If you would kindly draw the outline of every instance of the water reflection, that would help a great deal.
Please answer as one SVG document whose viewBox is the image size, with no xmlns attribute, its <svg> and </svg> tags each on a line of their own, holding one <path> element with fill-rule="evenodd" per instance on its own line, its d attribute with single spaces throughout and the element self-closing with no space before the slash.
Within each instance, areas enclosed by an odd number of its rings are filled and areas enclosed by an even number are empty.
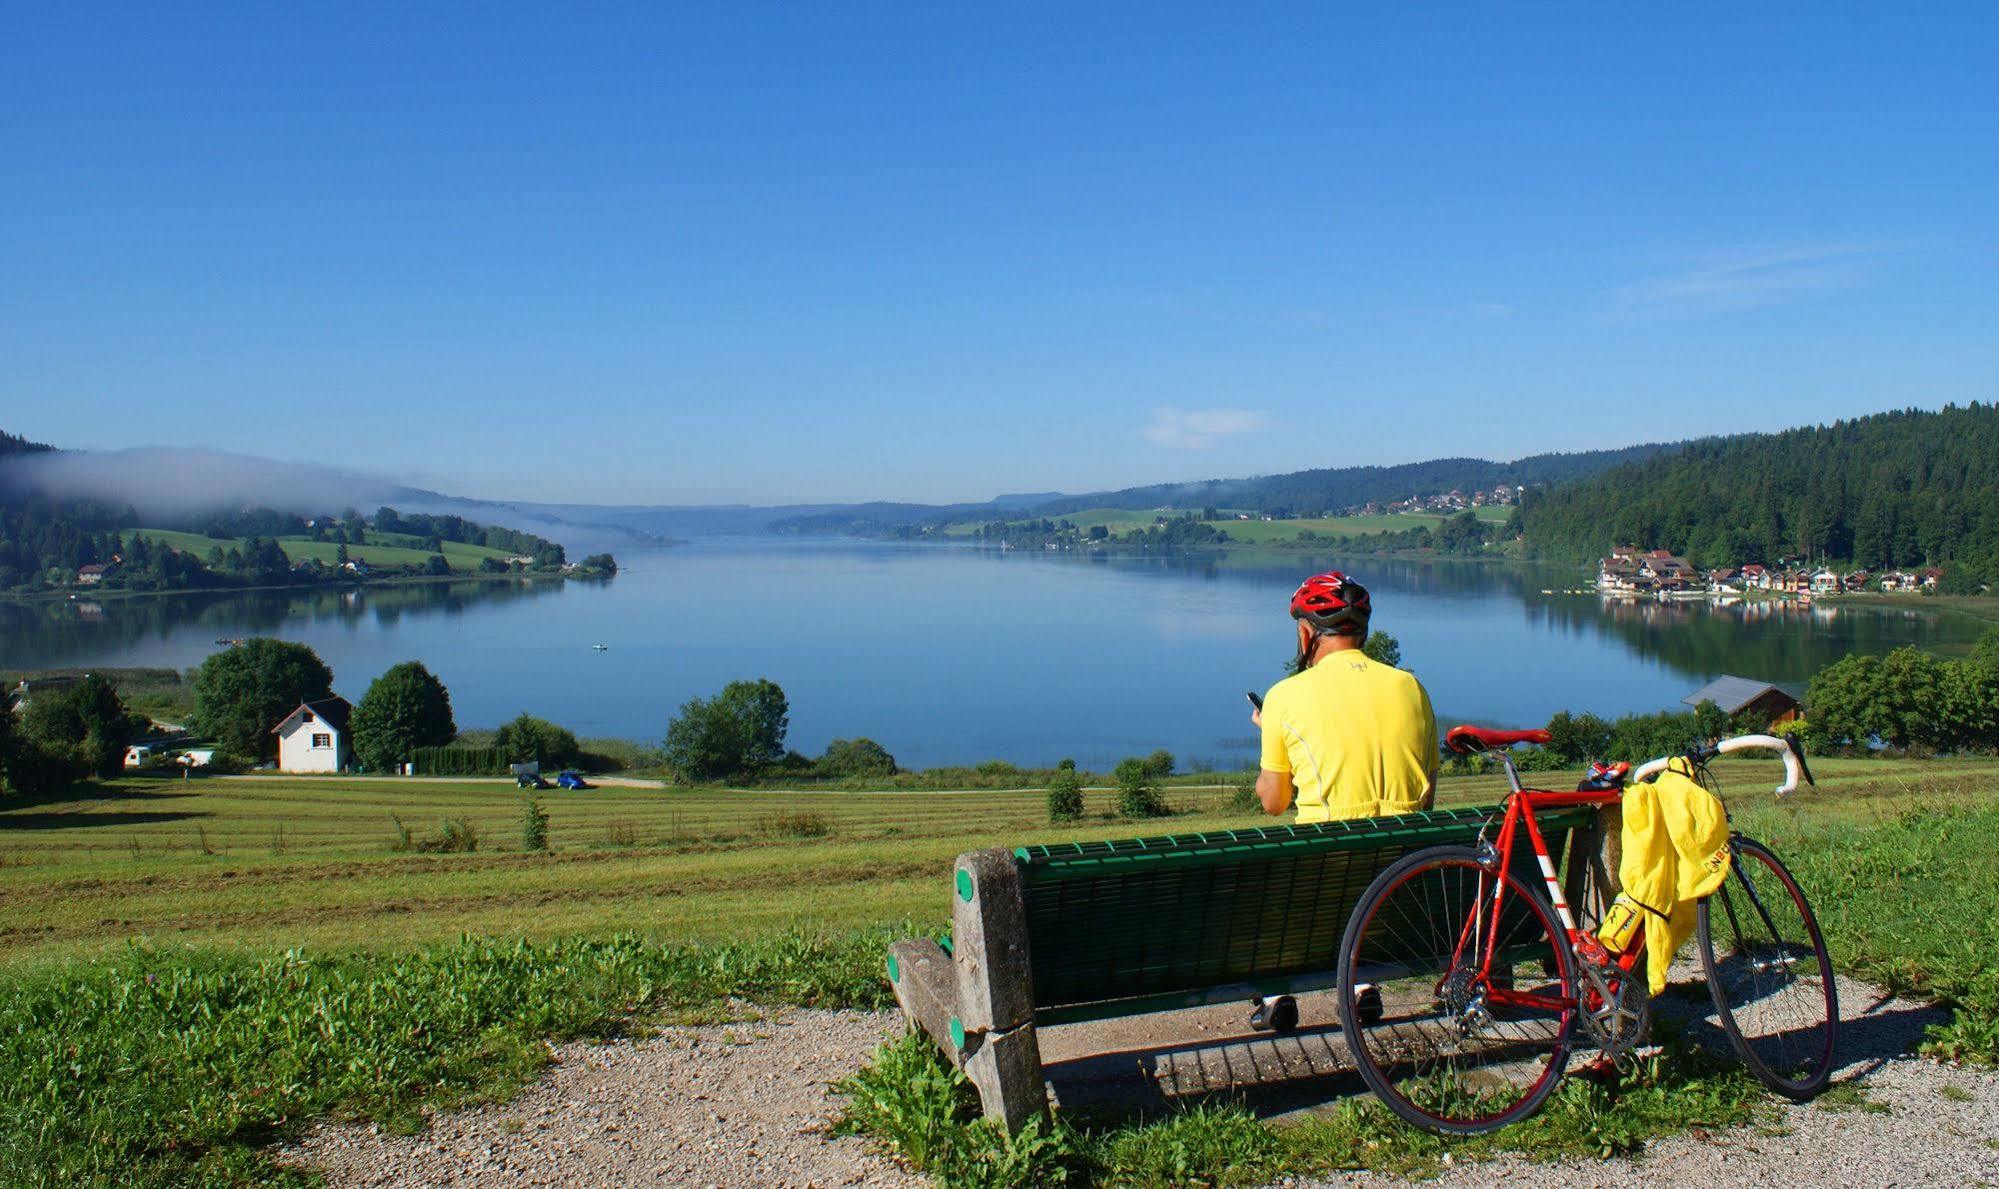
<svg viewBox="0 0 1999 1189">
<path fill-rule="evenodd" d="M 1249 758 L 1251 745 L 1242 694 L 1279 678 L 1293 646 L 1285 602 L 1302 575 L 1339 566 L 1374 590 L 1377 626 L 1396 635 L 1445 718 L 1535 724 L 1562 707 L 1611 714 L 1662 708 L 1722 672 L 1792 684 L 1848 652 L 1881 652 L 1906 642 L 1951 649 L 1971 640 L 1981 625 L 1921 608 L 1633 602 L 1559 593 L 1584 577 L 1571 570 L 1452 561 L 1269 553 L 1163 557 L 1089 556 L 839 541 L 733 540 L 623 556 L 624 571 L 611 583 L 475 582 L 0 604 L 0 667 L 196 664 L 224 639 L 267 633 L 310 643 L 335 669 L 337 690 L 353 698 L 390 663 L 420 657 L 449 684 L 460 724 L 486 727 L 527 709 L 584 732 L 657 740 L 675 706 L 739 677 L 771 676 L 791 694 L 793 745 L 814 752 L 835 736 L 870 735 L 912 766 L 1004 758 L 1041 764 L 1066 755 L 1095 768 L 1159 747 L 1228 764 Z"/>
</svg>

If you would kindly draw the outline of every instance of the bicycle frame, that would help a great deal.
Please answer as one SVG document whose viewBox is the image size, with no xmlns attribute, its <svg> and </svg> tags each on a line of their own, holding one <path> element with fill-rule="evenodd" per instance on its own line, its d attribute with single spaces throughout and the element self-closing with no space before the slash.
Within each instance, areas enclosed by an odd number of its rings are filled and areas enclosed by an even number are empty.
<svg viewBox="0 0 1999 1189">
<path fill-rule="evenodd" d="M 1491 976 L 1509 872 L 1520 830 L 1524 828 L 1535 855 L 1550 904 L 1555 909 L 1572 954 L 1587 935 L 1576 923 L 1535 816 L 1535 810 L 1586 807 L 1602 808 L 1622 803 L 1623 789 L 1559 791 L 1525 789 L 1509 756 L 1502 750 L 1493 753 L 1504 767 L 1510 789 L 1496 842 L 1497 864 L 1490 910 L 1471 913 L 1453 951 L 1451 969 L 1457 969 L 1469 943 L 1479 960 L 1476 982 L 1484 988 L 1488 1003 L 1541 1010 L 1565 1010 L 1578 1006 L 1575 999 L 1531 994 L 1493 984 Z M 1751 750 L 1776 750 L 1782 757 L 1788 779 L 1775 791 L 1780 798 L 1795 790 L 1800 780 L 1812 781 L 1799 749 L 1793 741 L 1763 734 L 1725 738 L 1714 745 L 1712 755 Z M 1629 976 L 1646 952 L 1646 929 L 1641 921 L 1637 941 L 1615 957 L 1617 969 Z M 1650 779 L 1665 769 L 1673 757 L 1665 757 L 1647 763 L 1631 774 L 1630 780 Z M 1744 876 L 1741 880 L 1750 901 L 1769 925 L 1768 915 L 1753 884 Z M 1492 923 L 1482 941 L 1477 935 L 1487 919 Z"/>
<path fill-rule="evenodd" d="M 1523 827 L 1538 862 L 1546 893 L 1558 916 L 1571 952 L 1582 935 L 1567 901 L 1544 838 L 1534 815 L 1536 810 L 1581 807 L 1601 808 L 1622 802 L 1622 789 L 1565 791 L 1523 789 L 1512 761 L 1503 751 L 1496 754 L 1506 772 L 1510 789 L 1496 842 L 1497 863 L 1490 909 L 1470 913 L 1452 956 L 1451 968 L 1457 968 L 1469 942 L 1478 958 L 1477 983 L 1483 987 L 1489 1004 L 1541 1010 L 1567 1010 L 1578 1006 L 1575 998 L 1531 994 L 1494 984 L 1491 976 L 1510 869 L 1520 831 Z M 1645 950 L 1642 939 L 1619 958 L 1619 967 L 1628 973 Z M 1492 923 L 1482 941 L 1476 936 L 1487 919 Z"/>
</svg>

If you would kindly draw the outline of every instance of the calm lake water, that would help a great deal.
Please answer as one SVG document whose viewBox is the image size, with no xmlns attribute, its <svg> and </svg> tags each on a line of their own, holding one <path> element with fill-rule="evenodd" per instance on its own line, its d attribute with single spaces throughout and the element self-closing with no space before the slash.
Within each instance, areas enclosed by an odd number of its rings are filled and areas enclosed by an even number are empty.
<svg viewBox="0 0 1999 1189">
<path fill-rule="evenodd" d="M 195 666 L 224 639 L 265 633 L 310 644 L 334 667 L 338 692 L 357 700 L 373 676 L 400 659 L 419 658 L 448 683 L 461 726 L 491 726 L 526 709 L 589 734 L 657 740 L 677 706 L 739 677 L 770 676 L 790 695 L 792 745 L 814 754 L 835 736 L 870 735 L 914 767 L 1002 758 L 1037 765 L 1068 756 L 1100 770 L 1124 756 L 1166 746 L 1183 760 L 1235 766 L 1254 754 L 1243 691 L 1278 680 L 1292 648 L 1285 600 L 1303 574 L 1341 564 L 1373 589 L 1377 628 L 1395 634 L 1445 720 L 1537 725 L 1562 707 L 1608 715 L 1676 707 L 1680 697 L 1723 672 L 1793 684 L 1849 651 L 1881 652 L 1906 642 L 1954 649 L 1977 635 L 1979 624 L 1915 608 L 1829 607 L 1801 610 L 1603 601 L 1593 595 L 1543 594 L 1583 582 L 1574 570 L 1361 558 L 1232 555 L 1217 559 L 1097 558 L 864 542 L 739 539 L 620 554 L 625 570 L 610 583 L 466 583 L 0 606 L 0 667 Z"/>
</svg>

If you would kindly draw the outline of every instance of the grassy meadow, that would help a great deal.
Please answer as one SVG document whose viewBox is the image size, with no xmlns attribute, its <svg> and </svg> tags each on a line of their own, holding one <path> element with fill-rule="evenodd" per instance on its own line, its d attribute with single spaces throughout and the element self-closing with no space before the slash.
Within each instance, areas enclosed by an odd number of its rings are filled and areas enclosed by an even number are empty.
<svg viewBox="0 0 1999 1189">
<path fill-rule="evenodd" d="M 973 846 L 1234 827 L 1268 820 L 1234 809 L 1228 787 L 1169 787 L 1170 820 L 1141 823 L 1110 820 L 1111 793 L 1091 792 L 1084 822 L 1051 827 L 1039 792 L 805 792 L 613 788 L 545 794 L 551 853 L 522 850 L 521 795 L 506 783 L 257 776 L 187 780 L 136 777 L 0 814 L 0 1082 L 0 1183 L 143 1184 L 278 1182 L 305 1178 L 269 1163 L 263 1147 L 307 1120 L 328 1115 L 414 1129 L 430 1107 L 505 1096 L 547 1062 L 546 1039 L 620 1034 L 659 1019 L 728 1017 L 741 1003 L 884 1007 L 881 951 L 891 936 L 945 923 L 951 856 Z M 1728 759 L 1718 767 L 1738 826 L 1776 846 L 1813 898 L 1841 966 L 1955 1009 L 1929 1043 L 1942 1056 L 1999 1064 L 1999 851 L 1999 758 L 1952 760 L 1818 760 L 1819 788 L 1776 803 L 1774 762 Z M 969 1170 L 1071 1170 L 1081 1182 L 1251 1181 L 1342 1166 L 1424 1172 L 1504 1146 L 1555 1156 L 1634 1151 L 1663 1131 L 1751 1122 L 1765 1099 L 1738 1068 L 1677 1050 L 1609 1087 L 1575 1078 L 1540 1117 L 1486 1141 L 1448 1146 L 1398 1126 L 1364 1101 L 1301 1129 L 1269 1129 L 1238 1108 L 1200 1108 L 1018 1148 L 963 1116 L 963 1090 L 907 1045 L 855 1099 L 862 1129 L 891 1142 L 941 1143 L 970 1163 L 934 1165 L 971 1183 L 998 1180 Z M 1441 804 L 1491 803 L 1502 789 L 1492 775 L 1445 778 Z M 479 839 L 471 852 L 425 853 L 448 820 Z M 79 1085 L 118 1086 L 114 1094 L 77 1094 Z M 1560 788 L 1573 774 L 1546 774 L 1537 782 Z"/>
<path fill-rule="evenodd" d="M 1232 513 L 1207 522 L 1240 543 L 1263 544 L 1292 541 L 1300 532 L 1309 530 L 1323 536 L 1358 536 L 1411 530 L 1420 527 L 1435 529 L 1449 517 L 1446 513 L 1416 512 L 1408 513 L 1341 516 L 1270 521 L 1235 519 Z M 1066 520 L 1084 530 L 1100 525 L 1107 527 L 1114 535 L 1151 527 L 1161 516 L 1185 515 L 1189 510 L 1166 511 L 1093 508 L 1048 518 L 1057 521 Z M 1477 519 L 1489 523 L 1505 523 L 1513 509 L 1506 506 L 1479 507 L 1471 509 Z M 945 536 L 969 537 L 976 534 L 983 525 L 970 521 L 951 524 L 944 529 Z"/>
<path fill-rule="evenodd" d="M 1051 827 L 1040 792 L 878 792 L 620 788 L 539 794 L 550 817 L 548 855 L 522 851 L 522 795 L 506 781 L 406 781 L 387 778 L 259 776 L 191 779 L 134 776 L 91 788 L 87 796 L 0 811 L 0 963 L 11 967 L 115 951 L 130 940 L 275 953 L 290 947 L 386 949 L 449 940 L 463 933 L 536 939 L 630 932 L 671 940 L 731 940 L 791 929 L 835 932 L 901 921 L 942 922 L 947 871 L 955 854 L 976 847 L 1266 824 L 1262 814 L 1231 809 L 1225 786 L 1165 788 L 1174 818 L 1137 824 L 1110 817 L 1114 793 L 1092 790 L 1084 822 Z M 1840 853 L 1844 833 L 1894 822 L 1911 810 L 1998 805 L 1999 761 L 1827 760 L 1819 761 L 1821 788 L 1778 804 L 1763 786 L 1775 763 L 1729 759 L 1722 767 L 1738 822 L 1788 855 L 1801 848 Z M 1444 777 L 1440 805 L 1491 803 L 1504 792 L 1497 776 Z M 419 853 L 447 820 L 465 823 L 479 842 L 470 853 Z M 1574 776 L 1553 773 L 1543 782 L 1558 788 Z M 398 851 L 399 825 L 410 834 L 410 849 Z"/>
<path fill-rule="evenodd" d="M 347 546 L 349 558 L 379 567 L 423 565 L 432 552 L 424 547 L 424 539 L 402 534 L 370 534 L 367 544 Z M 211 549 L 241 548 L 242 541 L 171 530 L 145 528 L 132 531 L 136 535 L 205 558 Z M 286 536 L 277 538 L 278 543 L 293 564 L 313 559 L 330 566 L 335 563 L 341 545 L 330 541 L 316 541 L 306 536 Z M 454 571 L 474 571 L 484 559 L 504 560 L 513 555 L 503 550 L 449 541 L 441 543 L 443 555 Z"/>
</svg>

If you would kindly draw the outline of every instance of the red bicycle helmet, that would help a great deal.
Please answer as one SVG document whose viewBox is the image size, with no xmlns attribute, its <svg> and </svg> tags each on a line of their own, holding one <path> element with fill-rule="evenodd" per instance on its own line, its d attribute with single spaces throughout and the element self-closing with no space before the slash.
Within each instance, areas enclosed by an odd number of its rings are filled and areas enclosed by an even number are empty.
<svg viewBox="0 0 1999 1189">
<path fill-rule="evenodd" d="M 1354 624 L 1364 631 L 1371 615 L 1370 595 L 1364 587 L 1337 570 L 1307 578 L 1292 596 L 1290 607 L 1292 616 L 1306 621 L 1322 632 L 1334 631 L 1348 624 Z"/>
</svg>

